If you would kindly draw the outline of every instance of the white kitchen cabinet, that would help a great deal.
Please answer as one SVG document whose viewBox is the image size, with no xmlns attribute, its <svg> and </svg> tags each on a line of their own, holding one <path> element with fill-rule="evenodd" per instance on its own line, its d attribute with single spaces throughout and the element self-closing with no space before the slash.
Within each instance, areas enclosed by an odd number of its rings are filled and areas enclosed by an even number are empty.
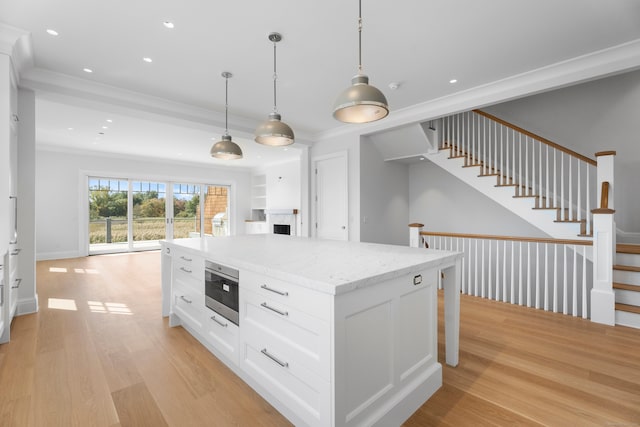
<svg viewBox="0 0 640 427">
<path fill-rule="evenodd" d="M 264 234 L 268 233 L 268 225 L 266 221 L 245 221 L 245 234 Z"/>
<path fill-rule="evenodd" d="M 442 386 L 442 367 L 437 358 L 437 285 L 440 270 L 446 270 L 445 305 L 447 309 L 447 359 L 457 363 L 457 331 L 460 254 L 446 251 L 422 250 L 393 246 L 274 236 L 242 235 L 221 239 L 184 239 L 166 243 L 174 252 L 183 248 L 212 261 L 239 269 L 239 326 L 235 328 L 223 318 L 211 318 L 212 311 L 189 312 L 200 318 L 184 320 L 190 332 L 296 426 L 399 426 Z M 171 299 L 189 291 L 189 276 L 178 268 L 183 264 L 173 261 L 174 287 Z M 177 301 L 176 310 L 188 310 L 186 303 Z M 189 326 L 201 322 L 201 329 Z"/>
<path fill-rule="evenodd" d="M 205 301 L 204 290 L 204 259 L 200 256 L 195 255 L 172 247 L 171 262 L 172 266 L 171 271 L 171 306 L 170 310 L 171 314 L 170 321 L 170 326 L 184 325 L 192 329 L 192 333 L 202 334 L 203 330 Z"/>
</svg>

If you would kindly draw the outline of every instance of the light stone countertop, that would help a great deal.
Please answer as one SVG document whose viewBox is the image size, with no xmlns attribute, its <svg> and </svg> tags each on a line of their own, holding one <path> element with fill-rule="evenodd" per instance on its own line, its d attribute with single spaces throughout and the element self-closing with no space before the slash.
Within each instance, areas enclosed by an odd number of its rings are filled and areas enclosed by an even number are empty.
<svg viewBox="0 0 640 427">
<path fill-rule="evenodd" d="M 403 246 L 329 240 L 282 235 L 266 234 L 256 234 L 224 237 L 211 237 L 167 240 L 162 242 L 163 246 L 175 246 L 221 264 L 240 270 L 244 269 L 294 283 L 312 289 L 331 294 L 339 294 L 411 273 L 417 273 L 427 268 L 438 267 L 443 268 L 453 265 L 458 258 L 463 258 L 461 253 Z"/>
</svg>

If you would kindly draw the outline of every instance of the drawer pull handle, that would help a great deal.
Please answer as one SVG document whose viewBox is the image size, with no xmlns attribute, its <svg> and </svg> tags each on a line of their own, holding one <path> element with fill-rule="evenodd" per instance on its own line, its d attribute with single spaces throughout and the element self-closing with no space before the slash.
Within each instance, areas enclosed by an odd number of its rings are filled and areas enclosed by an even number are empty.
<svg viewBox="0 0 640 427">
<path fill-rule="evenodd" d="M 265 348 L 261 350 L 261 353 L 282 367 L 287 368 L 288 368 L 289 364 L 287 362 L 283 362 L 276 357 L 272 355 L 268 352 L 266 348 Z"/>
<path fill-rule="evenodd" d="M 17 249 L 14 249 L 14 251 L 12 251 L 10 255 L 14 256 L 18 255 L 21 251 L 23 249 L 19 248 L 15 248 Z"/>
<path fill-rule="evenodd" d="M 279 310 L 275 308 L 270 306 L 265 302 L 264 301 L 261 305 L 261 306 L 274 312 L 280 315 L 284 316 L 288 316 L 288 312 Z"/>
<path fill-rule="evenodd" d="M 22 280 L 21 278 L 16 278 L 14 283 L 16 284 L 10 288 L 15 289 L 16 289 L 20 287 Z"/>
<path fill-rule="evenodd" d="M 184 296 L 180 296 L 180 300 L 181 299 L 185 302 L 189 304 L 193 303 L 191 302 L 193 301 L 188 299 Z"/>
<path fill-rule="evenodd" d="M 186 258 L 185 256 L 181 256 L 180 258 L 185 261 L 187 262 L 191 262 L 194 260 L 191 258 Z"/>
<path fill-rule="evenodd" d="M 285 292 L 281 291 L 268 287 L 267 285 L 264 284 L 260 286 L 263 289 L 277 294 L 283 296 L 288 296 L 288 292 L 284 291 Z"/>
<path fill-rule="evenodd" d="M 186 273 L 191 274 L 192 272 L 192 270 L 187 269 L 183 267 L 180 267 L 180 270 Z"/>
<path fill-rule="evenodd" d="M 216 318 L 216 316 L 211 316 L 211 320 L 215 321 L 217 323 L 221 326 L 224 327 L 228 327 L 228 323 L 224 323 Z"/>
</svg>

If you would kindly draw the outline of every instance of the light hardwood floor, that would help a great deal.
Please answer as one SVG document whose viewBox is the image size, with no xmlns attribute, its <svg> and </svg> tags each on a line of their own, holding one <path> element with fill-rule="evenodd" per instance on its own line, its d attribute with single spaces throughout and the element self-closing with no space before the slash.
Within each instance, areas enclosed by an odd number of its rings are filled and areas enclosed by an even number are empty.
<svg viewBox="0 0 640 427">
<path fill-rule="evenodd" d="M 37 284 L 40 306 L 38 314 L 17 317 L 13 322 L 11 343 L 0 345 L 0 426 L 286 426 L 291 424 L 180 327 L 170 329 L 160 313 L 160 253 L 144 253 L 37 262 Z M 583 320 L 471 297 L 461 296 L 461 364 L 456 368 L 444 367 L 444 386 L 404 424 L 408 426 L 497 426 L 528 425 L 575 426 L 640 426 L 640 330 L 599 325 Z M 445 359 L 441 344 L 439 358 Z M 444 336 L 440 328 L 440 343 Z"/>
</svg>

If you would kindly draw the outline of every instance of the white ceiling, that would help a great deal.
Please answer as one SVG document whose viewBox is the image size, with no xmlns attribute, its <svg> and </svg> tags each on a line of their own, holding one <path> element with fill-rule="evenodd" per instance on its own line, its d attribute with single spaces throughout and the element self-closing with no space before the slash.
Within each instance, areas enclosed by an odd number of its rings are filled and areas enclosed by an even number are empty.
<svg viewBox="0 0 640 427">
<path fill-rule="evenodd" d="M 245 159 L 234 165 L 253 167 L 299 152 L 260 147 L 251 140 L 251 131 L 272 109 L 273 48 L 266 35 L 277 30 L 285 37 L 278 45 L 278 110 L 301 141 L 312 141 L 318 134 L 346 126 L 332 119 L 332 105 L 337 94 L 349 85 L 357 67 L 357 0 L 198 1 L 142 0 L 129 1 L 61 0 L 0 0 L 0 21 L 29 33 L 34 68 L 23 73 L 37 93 L 37 143 L 54 147 L 146 155 L 211 163 L 207 150 L 224 130 L 224 70 L 235 74 L 229 82 L 230 132 L 245 152 Z M 456 93 L 472 90 L 521 74 L 640 39 L 640 0 L 431 0 L 363 1 L 363 70 L 388 98 L 392 113 Z M 161 114 L 153 110 L 156 103 L 177 111 L 186 108 L 201 120 L 166 120 L 166 107 Z M 113 120 L 103 136 L 98 134 L 107 117 Z M 176 26 L 171 31 L 162 24 L 171 20 Z M 54 38 L 45 30 L 54 29 L 60 34 Z M 400 85 L 396 91 L 388 87 L 393 81 Z M 92 102 L 86 102 L 86 93 L 93 93 Z M 143 62 L 142 57 L 152 57 L 153 63 Z M 137 113 L 131 105 L 144 105 Z M 83 72 L 86 66 L 95 72 Z"/>
</svg>

